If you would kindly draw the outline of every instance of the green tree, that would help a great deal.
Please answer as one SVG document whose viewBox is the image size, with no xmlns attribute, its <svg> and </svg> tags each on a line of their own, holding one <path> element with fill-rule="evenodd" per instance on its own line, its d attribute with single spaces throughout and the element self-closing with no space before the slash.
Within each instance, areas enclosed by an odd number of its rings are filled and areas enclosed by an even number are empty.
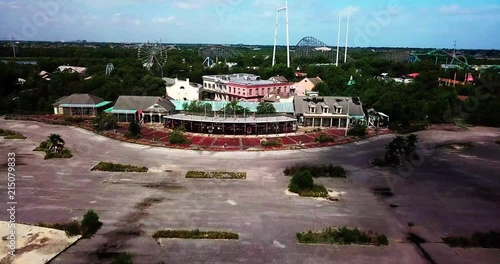
<svg viewBox="0 0 500 264">
<path fill-rule="evenodd" d="M 81 222 L 82 234 L 83 238 L 89 238 L 93 236 L 102 226 L 102 222 L 99 221 L 99 217 L 97 213 L 93 210 L 89 210 L 84 216 Z"/>
<path fill-rule="evenodd" d="M 289 190 L 292 192 L 298 193 L 300 190 L 311 189 L 314 187 L 314 181 L 310 171 L 305 170 L 297 173 L 291 178 L 289 186 Z"/>
<path fill-rule="evenodd" d="M 114 129 L 117 127 L 117 119 L 113 114 L 109 113 L 102 113 L 94 117 L 92 121 L 94 129 L 97 131 L 102 131 Z"/>
<path fill-rule="evenodd" d="M 258 106 L 257 107 L 257 113 L 260 114 L 272 114 L 276 113 L 276 110 L 273 104 L 268 102 L 260 102 Z"/>
<path fill-rule="evenodd" d="M 248 108 L 245 108 L 240 105 L 239 104 L 237 101 L 234 101 L 227 103 L 225 107 L 224 108 L 226 115 L 236 114 L 237 115 L 245 114 L 246 112 L 247 116 L 250 112 Z"/>
<path fill-rule="evenodd" d="M 50 134 L 48 138 L 49 146 L 49 151 L 53 153 L 61 153 L 64 148 L 65 142 L 59 134 Z"/>
<path fill-rule="evenodd" d="M 137 122 L 134 120 L 132 120 L 129 125 L 128 130 L 128 136 L 134 138 L 139 138 L 142 136 L 141 129 L 141 125 Z"/>
</svg>

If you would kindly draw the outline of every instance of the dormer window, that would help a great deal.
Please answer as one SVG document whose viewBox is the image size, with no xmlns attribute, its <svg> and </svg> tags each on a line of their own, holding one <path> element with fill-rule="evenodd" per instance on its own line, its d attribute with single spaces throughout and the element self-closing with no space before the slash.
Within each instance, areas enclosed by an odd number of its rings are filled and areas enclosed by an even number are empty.
<svg viewBox="0 0 500 264">
<path fill-rule="evenodd" d="M 335 113 L 337 114 L 341 114 L 342 112 L 342 106 L 338 105 L 340 104 L 335 103 L 334 105 Z"/>
<path fill-rule="evenodd" d="M 322 106 L 322 113 L 327 114 L 329 113 L 329 106 L 327 104 L 323 103 Z"/>
<path fill-rule="evenodd" d="M 317 109 L 316 105 L 312 104 L 309 104 L 309 112 L 312 113 L 316 113 L 316 107 Z"/>
<path fill-rule="evenodd" d="M 185 87 L 183 86 L 181 86 L 180 89 L 185 89 Z"/>
</svg>

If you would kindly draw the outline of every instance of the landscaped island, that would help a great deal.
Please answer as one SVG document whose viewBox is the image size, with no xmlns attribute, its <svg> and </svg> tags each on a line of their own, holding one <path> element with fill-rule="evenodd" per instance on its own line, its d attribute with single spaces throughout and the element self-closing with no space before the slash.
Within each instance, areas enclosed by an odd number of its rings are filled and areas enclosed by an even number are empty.
<svg viewBox="0 0 500 264">
<path fill-rule="evenodd" d="M 118 164 L 107 162 L 100 162 L 90 170 L 93 171 L 98 171 L 119 172 L 148 172 L 148 168 L 146 167 L 134 166 L 132 165 Z"/>
<path fill-rule="evenodd" d="M 201 231 L 198 229 L 194 230 L 161 230 L 157 231 L 153 234 L 153 238 L 157 239 L 162 238 L 169 238 L 190 239 L 228 239 L 235 240 L 239 239 L 239 235 L 235 233 L 230 232 L 218 231 Z"/>
<path fill-rule="evenodd" d="M 330 244 L 347 245 L 352 244 L 381 246 L 382 245 L 388 245 L 388 240 L 386 236 L 372 231 L 362 231 L 356 228 L 352 229 L 345 227 L 339 228 L 327 228 L 321 231 L 317 232 L 309 231 L 307 232 L 297 233 L 297 238 L 300 243 L 307 243 Z"/>
<path fill-rule="evenodd" d="M 186 174 L 186 178 L 195 178 L 202 179 L 200 178 L 221 179 L 246 179 L 246 172 L 234 172 L 216 171 L 212 172 L 194 171 L 188 171 Z"/>
</svg>

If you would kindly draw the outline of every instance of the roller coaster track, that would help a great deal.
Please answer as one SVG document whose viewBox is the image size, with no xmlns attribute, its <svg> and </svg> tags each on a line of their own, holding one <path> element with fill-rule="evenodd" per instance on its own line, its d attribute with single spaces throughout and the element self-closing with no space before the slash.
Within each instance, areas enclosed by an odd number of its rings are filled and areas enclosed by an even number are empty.
<svg viewBox="0 0 500 264">
<path fill-rule="evenodd" d="M 467 58 L 466 57 L 462 55 L 458 55 L 453 53 L 449 53 L 443 50 L 437 49 L 425 53 L 410 52 L 411 60 L 414 62 L 421 61 L 420 57 L 436 57 L 436 58 L 440 57 L 451 58 L 451 61 L 447 64 L 456 65 L 462 69 L 470 69 Z"/>
</svg>

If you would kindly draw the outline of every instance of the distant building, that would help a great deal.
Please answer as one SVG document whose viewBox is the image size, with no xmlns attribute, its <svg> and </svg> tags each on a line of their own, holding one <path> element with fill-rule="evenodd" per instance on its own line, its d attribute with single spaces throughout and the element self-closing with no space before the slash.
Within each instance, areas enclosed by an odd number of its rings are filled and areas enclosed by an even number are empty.
<svg viewBox="0 0 500 264">
<path fill-rule="evenodd" d="M 312 78 L 306 77 L 301 81 L 297 83 L 293 84 L 293 86 L 297 89 L 295 90 L 306 91 L 312 91 L 318 84 L 323 82 L 323 80 L 319 77 Z"/>
<path fill-rule="evenodd" d="M 114 107 L 106 110 L 106 112 L 111 113 L 116 116 L 119 122 L 129 122 L 133 120 L 144 123 L 162 123 L 163 117 L 174 113 L 175 109 L 175 105 L 167 98 L 152 96 L 120 96 L 117 101 Z"/>
<path fill-rule="evenodd" d="M 287 83 L 289 82 L 286 77 L 282 76 L 272 76 L 269 80 L 274 82 L 277 83 Z"/>
<path fill-rule="evenodd" d="M 220 101 L 242 101 L 257 102 L 267 95 L 273 92 L 283 97 L 288 97 L 292 95 L 291 90 L 291 83 L 285 82 L 276 82 L 269 80 L 262 80 L 261 77 L 251 74 L 239 73 L 241 74 L 223 75 L 213 75 L 203 76 L 203 90 L 209 99 Z"/>
<path fill-rule="evenodd" d="M 68 66 L 59 66 L 56 70 L 60 72 L 76 73 L 80 75 L 85 75 L 87 70 L 88 69 L 84 67 Z"/>
<path fill-rule="evenodd" d="M 105 101 L 99 97 L 88 94 L 73 94 L 66 97 L 60 98 L 57 102 L 53 104 L 54 110 L 54 114 L 59 115 L 95 116 L 101 112 L 113 102 Z"/>
<path fill-rule="evenodd" d="M 299 125 L 306 127 L 322 127 L 347 128 L 347 119 L 349 118 L 351 124 L 354 120 L 358 120 L 362 122 L 366 122 L 366 118 L 364 113 L 362 104 L 359 98 L 355 97 L 319 97 L 297 96 L 294 101 L 295 113 L 299 121 Z"/>
<path fill-rule="evenodd" d="M 170 97 L 176 100 L 193 100 L 193 101 L 201 99 L 202 92 L 202 88 L 203 88 L 201 84 L 192 83 L 189 79 L 184 80 L 180 80 L 177 78 L 173 79 L 169 78 L 164 78 L 167 84 L 166 87 L 166 94 Z"/>
</svg>

